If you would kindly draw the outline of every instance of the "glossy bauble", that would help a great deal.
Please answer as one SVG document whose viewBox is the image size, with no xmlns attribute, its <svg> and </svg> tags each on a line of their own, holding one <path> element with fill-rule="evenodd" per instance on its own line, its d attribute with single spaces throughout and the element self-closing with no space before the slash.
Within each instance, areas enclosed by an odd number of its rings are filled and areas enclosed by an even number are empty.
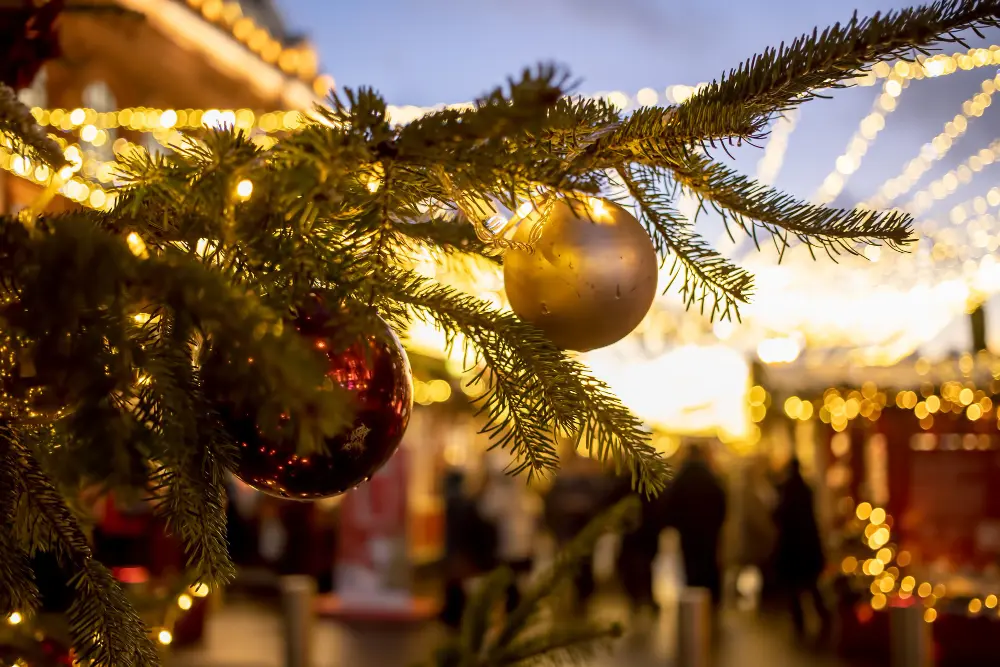
<svg viewBox="0 0 1000 667">
<path fill-rule="evenodd" d="M 512 247 L 504 256 L 505 289 L 511 308 L 518 317 L 537 326 L 559 347 L 570 350 L 587 351 L 610 345 L 622 339 L 637 327 L 648 311 L 656 294 L 659 261 L 648 234 L 635 217 L 617 204 L 602 200 L 559 199 L 537 220 L 525 220 L 515 232 L 513 239 L 528 244 L 534 225 L 545 225 L 531 252 Z"/>
<path fill-rule="evenodd" d="M 326 365 L 326 375 L 354 395 L 356 411 L 353 425 L 336 436 L 326 440 L 326 450 L 303 456 L 298 455 L 293 423 L 284 422 L 276 436 L 265 436 L 258 425 L 255 411 L 251 408 L 217 403 L 216 407 L 224 426 L 238 445 L 238 464 L 234 474 L 248 485 L 264 493 L 281 498 L 301 500 L 316 500 L 342 494 L 370 478 L 396 451 L 407 425 L 412 408 L 413 393 L 411 371 L 407 357 L 395 333 L 383 321 L 382 332 L 357 341 L 341 352 L 334 351 L 332 343 L 336 326 L 335 318 L 329 310 L 319 306 L 295 321 L 298 332 L 310 342 Z M 211 396 L 212 389 L 206 378 L 206 391 Z"/>
</svg>

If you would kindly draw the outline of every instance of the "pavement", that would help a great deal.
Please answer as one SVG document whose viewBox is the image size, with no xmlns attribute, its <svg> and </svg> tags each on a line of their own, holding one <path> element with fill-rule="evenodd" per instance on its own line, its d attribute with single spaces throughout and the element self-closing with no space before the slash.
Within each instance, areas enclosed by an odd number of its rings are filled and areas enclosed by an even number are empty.
<svg viewBox="0 0 1000 667">
<path fill-rule="evenodd" d="M 165 667 L 285 667 L 279 603 L 233 599 L 210 614 L 205 638 L 200 646 L 172 651 Z M 318 619 L 313 634 L 313 667 L 408 667 L 425 662 L 445 632 L 435 623 L 407 624 L 364 624 Z M 785 619 L 732 610 L 723 613 L 718 622 L 709 663 L 713 667 L 851 667 L 847 663 L 826 652 L 795 645 Z M 615 599 L 598 600 L 594 607 L 599 615 L 624 620 L 629 631 L 616 644 L 612 653 L 596 656 L 582 667 L 678 667 L 675 636 L 676 618 L 668 611 L 655 618 L 651 616 L 629 619 L 623 605 Z"/>
</svg>

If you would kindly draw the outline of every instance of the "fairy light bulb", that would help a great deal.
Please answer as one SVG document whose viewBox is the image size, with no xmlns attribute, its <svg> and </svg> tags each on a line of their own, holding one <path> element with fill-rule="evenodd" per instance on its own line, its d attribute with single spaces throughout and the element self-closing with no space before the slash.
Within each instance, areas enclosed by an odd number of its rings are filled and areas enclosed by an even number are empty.
<svg viewBox="0 0 1000 667">
<path fill-rule="evenodd" d="M 248 199 L 252 195 L 253 189 L 253 183 L 248 179 L 243 179 L 237 184 L 236 192 L 239 197 L 244 200 Z"/>
</svg>

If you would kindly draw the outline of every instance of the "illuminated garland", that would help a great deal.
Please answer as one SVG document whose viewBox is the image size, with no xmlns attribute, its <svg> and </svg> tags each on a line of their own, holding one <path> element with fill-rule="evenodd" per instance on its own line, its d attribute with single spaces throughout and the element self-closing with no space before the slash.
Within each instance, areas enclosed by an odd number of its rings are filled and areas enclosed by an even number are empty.
<svg viewBox="0 0 1000 667">
<path fill-rule="evenodd" d="M 174 638 L 174 630 L 178 622 L 186 613 L 192 609 L 196 598 L 206 598 L 210 592 L 210 588 L 204 584 L 196 584 L 187 588 L 185 592 L 179 594 L 167 608 L 162 622 L 151 629 L 150 636 L 163 647 L 170 645 Z M 15 626 L 19 625 L 27 619 L 22 613 L 15 611 L 6 618 L 8 625 Z"/>
<path fill-rule="evenodd" d="M 970 118 L 979 117 L 990 104 L 992 96 L 1000 83 L 1000 75 L 982 81 L 980 92 L 963 102 L 960 113 L 945 124 L 944 129 L 929 142 L 921 151 L 920 155 L 908 162 L 902 174 L 886 181 L 881 185 L 874 196 L 865 202 L 865 206 L 875 209 L 884 208 L 909 191 L 931 167 L 936 162 L 945 157 L 958 138 L 964 135 L 969 125 Z M 993 154 L 985 149 L 981 152 L 979 168 L 993 162 Z M 974 164 L 969 166 L 978 171 Z"/>
</svg>

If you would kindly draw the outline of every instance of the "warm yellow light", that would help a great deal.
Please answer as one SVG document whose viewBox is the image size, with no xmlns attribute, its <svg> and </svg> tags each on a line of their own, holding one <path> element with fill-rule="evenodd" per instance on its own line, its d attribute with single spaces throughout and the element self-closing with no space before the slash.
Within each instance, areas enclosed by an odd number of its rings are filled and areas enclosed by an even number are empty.
<svg viewBox="0 0 1000 667">
<path fill-rule="evenodd" d="M 974 398 L 974 393 L 972 389 L 966 387 L 961 390 L 959 394 L 959 400 L 963 406 L 967 406 L 971 404 Z"/>
<path fill-rule="evenodd" d="M 236 190 L 238 196 L 243 199 L 248 199 L 251 195 L 253 191 L 253 183 L 248 179 L 243 179 L 238 184 Z"/>
<path fill-rule="evenodd" d="M 842 562 L 842 571 L 846 574 L 850 574 L 854 573 L 858 566 L 858 562 L 856 558 L 852 556 L 847 556 Z"/>
<path fill-rule="evenodd" d="M 871 559 L 873 560 L 868 561 L 868 571 L 871 576 L 877 576 L 884 571 L 884 564 L 877 560 Z"/>
<path fill-rule="evenodd" d="M 933 591 L 934 595 L 938 598 L 943 598 L 946 594 L 946 587 L 942 582 L 934 586 Z"/>
<path fill-rule="evenodd" d="M 148 256 L 148 252 L 145 243 L 136 232 L 130 232 L 126 238 L 129 248 L 134 255 L 138 257 L 144 257 Z"/>
<path fill-rule="evenodd" d="M 892 551 L 887 548 L 881 548 L 876 555 L 876 559 L 886 564 L 890 563 L 892 560 Z"/>
<path fill-rule="evenodd" d="M 895 585 L 895 580 L 891 575 L 887 575 L 882 578 L 879 582 L 879 588 L 882 593 L 890 593 L 893 589 Z"/>
<path fill-rule="evenodd" d="M 978 614 L 982 609 L 982 601 L 977 598 L 973 598 L 969 603 L 968 608 L 969 613 L 974 614 Z"/>
<path fill-rule="evenodd" d="M 22 615 L 18 612 L 15 611 L 9 615 L 7 620 L 9 624 L 14 625 L 20 624 L 23 620 Z"/>
<path fill-rule="evenodd" d="M 978 420 L 983 414 L 983 410 L 980 404 L 976 403 L 968 406 L 967 411 L 967 416 L 969 420 L 974 421 Z"/>
<path fill-rule="evenodd" d="M 910 565 L 911 561 L 911 554 L 907 551 L 901 551 L 898 555 L 896 561 L 900 567 L 906 567 Z"/>
<path fill-rule="evenodd" d="M 793 338 L 774 338 L 762 340 L 758 345 L 757 350 L 758 356 L 762 362 L 769 364 L 791 363 L 797 359 L 801 351 L 801 347 L 797 340 Z"/>
<path fill-rule="evenodd" d="M 905 592 L 911 592 L 915 586 L 915 579 L 911 576 L 905 576 L 901 581 L 900 585 L 900 589 Z"/>
<path fill-rule="evenodd" d="M 443 402 L 448 400 L 452 394 L 452 390 L 450 385 L 447 381 L 439 379 L 429 382 L 429 396 L 433 402 Z"/>
<path fill-rule="evenodd" d="M 857 518 L 863 521 L 867 520 L 871 515 L 872 511 L 872 507 L 870 503 L 866 502 L 862 502 L 857 506 L 856 510 L 856 514 Z"/>
<path fill-rule="evenodd" d="M 932 592 L 932 588 L 931 584 L 927 582 L 922 582 L 917 589 L 917 593 L 921 598 L 925 598 L 929 596 Z"/>
<path fill-rule="evenodd" d="M 168 109 L 161 114 L 159 121 L 160 127 L 167 129 L 174 127 L 178 120 L 178 114 L 173 109 Z"/>
<path fill-rule="evenodd" d="M 884 609 L 887 603 L 887 599 L 885 595 L 881 593 L 877 593 L 879 594 L 874 595 L 871 602 L 872 609 L 879 610 Z"/>
<path fill-rule="evenodd" d="M 596 219 L 603 218 L 608 215 L 607 208 L 603 200 L 593 197 L 589 199 L 589 203 L 592 215 Z"/>
<path fill-rule="evenodd" d="M 939 410 L 941 406 L 941 402 L 939 396 L 933 395 L 927 398 L 925 402 L 927 409 L 930 413 L 935 413 Z"/>
<path fill-rule="evenodd" d="M 985 599 L 984 605 L 989 609 L 996 608 L 998 600 L 996 595 L 990 593 Z"/>
<path fill-rule="evenodd" d="M 107 202 L 107 195 L 101 190 L 94 189 L 91 193 L 89 199 L 90 205 L 94 208 L 103 208 Z"/>
<path fill-rule="evenodd" d="M 69 117 L 71 125 L 82 125 L 86 120 L 86 113 L 83 109 L 77 108 L 72 111 Z"/>
<path fill-rule="evenodd" d="M 878 529 L 872 536 L 869 541 L 877 547 L 881 547 L 889 542 L 890 536 L 889 530 L 883 527 Z"/>
<path fill-rule="evenodd" d="M 872 524 L 876 525 L 880 525 L 884 523 L 886 518 L 886 513 L 884 509 L 880 508 L 875 508 L 871 511 L 869 519 Z"/>
<path fill-rule="evenodd" d="M 787 415 L 791 418 L 797 418 L 802 404 L 801 399 L 796 396 L 791 396 L 784 402 L 784 409 Z"/>
<path fill-rule="evenodd" d="M 193 601 L 192 597 L 186 594 L 181 594 L 177 600 L 177 604 L 179 608 L 186 611 L 191 609 L 193 605 Z"/>
<path fill-rule="evenodd" d="M 191 588 L 191 593 L 196 597 L 205 597 L 210 593 L 210 589 L 207 585 L 203 583 L 199 583 Z"/>
<path fill-rule="evenodd" d="M 164 645 L 169 645 L 173 639 L 172 634 L 168 630 L 164 629 L 159 632 L 157 637 L 159 642 Z"/>
<path fill-rule="evenodd" d="M 928 623 L 932 623 L 936 620 L 937 616 L 936 610 L 932 608 L 927 608 L 924 613 L 924 620 Z"/>
<path fill-rule="evenodd" d="M 98 133 L 98 129 L 93 125 L 88 124 L 83 127 L 81 131 L 80 136 L 82 140 L 88 142 L 92 142 L 96 138 Z"/>
</svg>

